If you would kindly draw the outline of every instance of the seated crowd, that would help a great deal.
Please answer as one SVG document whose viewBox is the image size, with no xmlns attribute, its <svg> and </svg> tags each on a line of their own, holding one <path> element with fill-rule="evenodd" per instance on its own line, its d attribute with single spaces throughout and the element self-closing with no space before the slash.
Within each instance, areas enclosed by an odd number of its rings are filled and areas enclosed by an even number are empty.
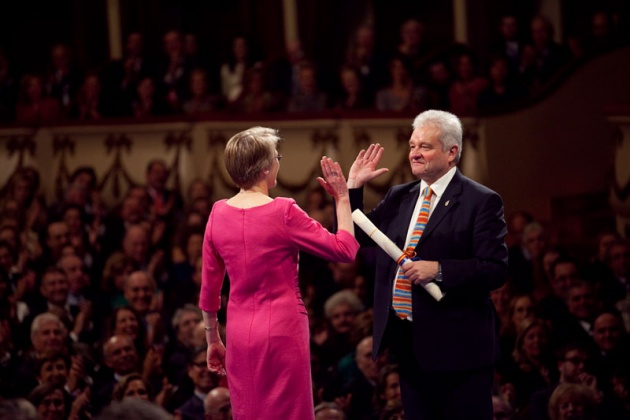
<svg viewBox="0 0 630 420">
<path fill-rule="evenodd" d="M 341 63 L 316 63 L 298 42 L 289 43 L 281 57 L 270 57 L 257 53 L 252 40 L 240 34 L 233 38 L 229 56 L 221 59 L 209 59 L 211 51 L 201 51 L 195 34 L 169 30 L 164 34 L 161 54 L 153 56 L 145 51 L 143 33 L 133 32 L 126 37 L 123 59 L 105 62 L 97 69 L 80 69 L 73 58 L 73 50 L 66 44 L 54 44 L 46 71 L 35 69 L 19 75 L 13 73 L 10 60 L 0 48 L 0 122 L 13 122 L 23 125 L 43 125 L 71 121 L 93 121 L 105 118 L 139 118 L 155 116 L 231 113 L 348 111 L 417 112 L 431 108 L 451 111 L 459 116 L 468 116 L 514 104 L 535 94 L 569 64 L 586 55 L 609 49 L 627 43 L 620 31 L 619 14 L 599 11 L 593 13 L 589 29 L 566 40 L 562 45 L 554 41 L 554 28 L 548 19 L 538 15 L 528 22 L 516 15 L 508 14 L 501 17 L 495 40 L 484 54 L 464 45 L 448 46 L 428 45 L 425 25 L 417 19 L 409 19 L 400 24 L 399 44 L 380 48 L 371 26 L 359 26 L 346 48 L 346 58 Z M 478 56 L 489 56 L 485 63 L 479 63 Z"/>
<path fill-rule="evenodd" d="M 29 166 L 18 170 L 3 189 L 0 201 L 0 392 L 0 412 L 31 403 L 40 414 L 56 418 L 84 418 L 120 408 L 116 405 L 134 397 L 181 419 L 231 418 L 227 380 L 213 375 L 207 370 L 205 333 L 198 303 L 204 226 L 214 199 L 204 180 L 193 181 L 184 195 L 165 187 L 169 174 L 164 161 L 156 159 L 147 164 L 145 184 L 130 187 L 121 201 L 108 209 L 100 198 L 95 171 L 83 166 L 73 172 L 62 197 L 47 204 L 39 191 L 39 173 Z M 614 232 L 602 232 L 593 245 L 592 258 L 581 258 L 554 243 L 552 226 L 546 228 L 522 210 L 508 217 L 511 276 L 505 285 L 491 294 L 500 321 L 501 359 L 496 367 L 495 412 L 506 418 L 560 419 L 569 410 L 584 412 L 584 418 L 619 418 L 630 415 L 630 243 Z M 328 263 L 304 252 L 300 259 L 300 289 L 311 319 L 312 367 L 317 419 L 403 419 L 397 367 L 387 352 L 372 361 L 372 296 L 374 249 L 365 249 L 353 264 Z M 328 228 L 332 228 L 332 205 L 320 188 L 310 191 L 302 208 Z M 221 312 L 219 318 L 222 329 L 229 314 Z M 222 292 L 225 300 L 229 293 L 229 277 Z"/>
</svg>

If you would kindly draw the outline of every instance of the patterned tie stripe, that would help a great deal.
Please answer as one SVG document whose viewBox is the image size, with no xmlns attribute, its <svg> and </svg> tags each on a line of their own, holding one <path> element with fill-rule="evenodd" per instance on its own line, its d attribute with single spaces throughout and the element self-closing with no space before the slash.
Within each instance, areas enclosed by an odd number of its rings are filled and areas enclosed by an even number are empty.
<svg viewBox="0 0 630 420">
<path fill-rule="evenodd" d="M 397 315 L 402 319 L 406 319 L 411 313 L 412 306 L 411 293 L 412 285 L 410 280 L 405 277 L 399 267 L 397 274 L 393 297 L 393 307 Z M 423 192 L 423 199 L 416 223 L 406 250 L 408 252 L 413 252 L 426 226 L 428 220 L 431 200 L 433 192 L 428 186 Z"/>
</svg>

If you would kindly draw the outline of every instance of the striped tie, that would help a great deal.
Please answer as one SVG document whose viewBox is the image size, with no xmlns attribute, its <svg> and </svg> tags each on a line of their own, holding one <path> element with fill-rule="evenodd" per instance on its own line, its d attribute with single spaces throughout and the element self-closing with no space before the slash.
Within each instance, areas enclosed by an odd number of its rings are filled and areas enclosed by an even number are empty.
<svg viewBox="0 0 630 420">
<path fill-rule="evenodd" d="M 393 300 L 393 308 L 398 316 L 402 319 L 406 319 L 411 314 L 412 306 L 411 290 L 412 286 L 411 281 L 406 278 L 399 267 L 397 274 L 394 291 Z M 424 230 L 428 220 L 431 201 L 433 192 L 428 186 L 423 192 L 423 199 L 415 226 L 407 247 L 406 252 L 410 253 L 414 251 L 417 244 Z"/>
</svg>

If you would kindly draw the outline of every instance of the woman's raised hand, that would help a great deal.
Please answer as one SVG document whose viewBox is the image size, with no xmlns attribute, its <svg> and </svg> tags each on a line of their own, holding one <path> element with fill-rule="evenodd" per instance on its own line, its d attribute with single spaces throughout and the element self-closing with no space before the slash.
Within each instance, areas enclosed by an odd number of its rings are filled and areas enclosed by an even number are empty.
<svg viewBox="0 0 630 420">
<path fill-rule="evenodd" d="M 320 163 L 322 169 L 323 177 L 318 177 L 317 179 L 321 186 L 337 200 L 348 196 L 348 189 L 346 181 L 340 166 L 339 164 L 328 157 L 323 156 Z"/>
</svg>

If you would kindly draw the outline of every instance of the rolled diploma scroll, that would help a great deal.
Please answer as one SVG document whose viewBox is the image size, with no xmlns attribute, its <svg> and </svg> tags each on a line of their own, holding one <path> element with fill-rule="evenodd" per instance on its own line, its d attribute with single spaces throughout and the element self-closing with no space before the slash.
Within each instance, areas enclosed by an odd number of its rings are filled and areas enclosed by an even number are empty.
<svg viewBox="0 0 630 420">
<path fill-rule="evenodd" d="M 394 260 L 401 266 L 405 263 L 410 260 L 404 252 L 398 248 L 396 244 L 392 241 L 369 220 L 361 210 L 357 209 L 352 214 L 352 220 L 382 249 Z M 443 294 L 439 286 L 432 282 L 429 282 L 422 285 L 427 292 L 438 301 L 442 300 Z"/>
</svg>

